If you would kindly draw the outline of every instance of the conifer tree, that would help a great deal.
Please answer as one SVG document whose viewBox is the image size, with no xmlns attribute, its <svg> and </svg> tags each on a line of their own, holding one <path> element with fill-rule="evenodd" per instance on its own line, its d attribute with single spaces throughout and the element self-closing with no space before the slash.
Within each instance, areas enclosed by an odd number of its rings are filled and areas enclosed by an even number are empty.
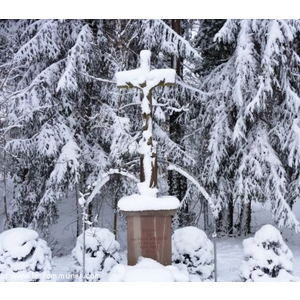
<svg viewBox="0 0 300 300">
<path fill-rule="evenodd" d="M 14 196 L 10 210 L 9 222 L 11 227 L 20 226 L 47 229 L 58 218 L 57 203 L 65 198 L 66 192 L 73 189 L 80 191 L 95 183 L 93 197 L 101 187 L 101 183 L 108 181 L 114 173 L 137 172 L 137 145 L 140 127 L 139 108 L 140 96 L 139 92 L 120 94 L 116 89 L 113 76 L 117 70 L 136 68 L 138 55 L 141 49 L 152 49 L 154 67 L 161 67 L 170 55 L 175 55 L 190 58 L 198 54 L 183 38 L 179 36 L 162 20 L 12 20 L 9 24 L 5 22 L 1 24 L 5 27 L 7 40 L 11 41 L 11 57 L 0 66 L 9 74 L 7 80 L 8 118 L 7 131 L 12 137 L 6 144 L 5 149 L 13 157 L 10 171 L 14 184 Z M 161 156 L 172 156 L 173 160 L 178 160 L 183 155 L 189 159 L 176 143 L 169 139 L 167 132 L 158 121 L 155 127 L 157 139 L 161 141 Z M 155 97 L 160 98 L 160 102 L 155 109 L 155 116 L 159 119 L 164 118 L 165 110 L 179 109 L 175 96 L 170 97 L 171 93 L 160 90 Z M 125 176 L 121 184 L 127 181 Z M 1 75 L 3 80 L 4 71 Z"/>
<path fill-rule="evenodd" d="M 223 206 L 229 208 L 233 204 L 251 208 L 251 201 L 264 202 L 271 202 L 273 216 L 279 227 L 287 226 L 299 230 L 299 224 L 291 210 L 291 204 L 295 199 L 295 191 L 300 189 L 297 180 L 298 168 L 298 142 L 299 83 L 297 79 L 299 75 L 299 55 L 296 45 L 300 29 L 298 20 L 227 20 L 224 25 L 214 37 L 214 42 L 220 45 L 234 46 L 234 52 L 224 61 L 214 68 L 205 78 L 202 85 L 203 89 L 210 93 L 200 115 L 202 121 L 201 132 L 205 140 L 207 156 L 202 166 L 202 170 L 204 186 L 220 200 Z M 243 219 L 242 227 L 247 225 L 246 232 L 250 232 L 249 216 Z M 227 222 L 229 232 L 234 222 Z"/>
</svg>

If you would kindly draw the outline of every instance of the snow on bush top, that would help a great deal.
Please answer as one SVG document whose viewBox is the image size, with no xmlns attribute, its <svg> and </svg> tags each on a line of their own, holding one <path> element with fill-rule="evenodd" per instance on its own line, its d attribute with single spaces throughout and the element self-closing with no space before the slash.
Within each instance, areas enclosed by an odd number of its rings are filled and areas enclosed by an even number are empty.
<svg viewBox="0 0 300 300">
<path fill-rule="evenodd" d="M 27 256 L 30 252 L 34 245 L 34 241 L 36 242 L 38 238 L 38 232 L 25 228 L 15 228 L 3 232 L 0 236 L 0 252 L 9 252 L 12 258 L 20 259 Z"/>
<path fill-rule="evenodd" d="M 182 228 L 175 230 L 175 231 L 172 238 L 174 245 L 178 251 L 188 253 L 192 253 L 196 250 L 205 246 L 206 248 L 207 244 L 209 244 L 209 248 L 213 248 L 212 244 L 205 233 L 205 232 L 195 227 L 190 226 Z"/>
<path fill-rule="evenodd" d="M 100 246 L 108 252 L 110 253 L 114 253 L 114 252 L 119 250 L 120 244 L 115 240 L 115 236 L 107 229 L 103 228 L 91 227 L 85 231 L 85 248 L 94 251 L 98 251 Z M 81 234 L 77 239 L 77 243 L 82 247 L 83 243 L 83 234 Z M 81 259 L 81 253 L 78 258 Z"/>
<path fill-rule="evenodd" d="M 187 269 L 190 274 L 194 274 L 199 276 L 201 280 L 209 280 L 213 278 L 214 266 L 213 250 L 213 246 L 212 242 L 208 238 L 204 231 L 192 226 L 176 229 L 172 237 L 172 260 L 174 264 L 179 265 L 185 265 Z"/>
<path fill-rule="evenodd" d="M 52 267 L 51 266 L 51 260 L 52 256 L 50 248 L 47 245 L 46 241 L 40 239 L 37 232 L 33 230 L 25 228 L 14 228 L 0 233 L 0 273 L 3 274 L 2 278 L 6 281 L 31 281 L 48 280 Z"/>
<path fill-rule="evenodd" d="M 254 236 L 243 241 L 245 259 L 242 264 L 241 269 L 241 276 L 243 280 L 248 281 L 293 281 L 294 279 L 291 273 L 293 269 L 293 254 L 284 242 L 280 233 L 276 228 L 271 225 L 264 225 Z"/>
<path fill-rule="evenodd" d="M 278 229 L 277 229 L 273 226 L 269 224 L 262 226 L 255 234 L 253 238 L 253 242 L 257 245 L 265 243 L 272 243 L 285 244 L 280 233 Z M 244 243 L 247 244 L 247 240 L 244 240 Z"/>
</svg>

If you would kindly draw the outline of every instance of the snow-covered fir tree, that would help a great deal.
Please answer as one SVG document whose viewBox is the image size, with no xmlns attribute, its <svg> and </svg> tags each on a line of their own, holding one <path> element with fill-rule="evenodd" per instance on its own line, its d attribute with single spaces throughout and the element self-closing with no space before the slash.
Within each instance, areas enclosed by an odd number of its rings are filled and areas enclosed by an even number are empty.
<svg viewBox="0 0 300 300">
<path fill-rule="evenodd" d="M 225 232 L 233 232 L 234 225 L 240 225 L 247 234 L 250 230 L 251 214 L 251 201 L 263 202 L 271 202 L 273 216 L 279 227 L 287 226 L 299 230 L 299 224 L 291 210 L 294 201 L 299 193 L 299 170 L 298 166 L 299 152 L 299 79 L 299 45 L 299 20 L 227 20 L 210 42 L 212 49 L 224 48 L 229 55 L 215 65 L 207 75 L 203 74 L 203 81 L 201 88 L 209 94 L 199 110 L 199 134 L 203 140 L 201 151 L 205 158 L 201 166 L 202 182 L 209 193 L 226 209 L 227 213 L 220 215 L 226 225 Z M 240 207 L 240 220 L 233 220 L 233 210 Z"/>
<path fill-rule="evenodd" d="M 79 191 L 94 183 L 92 198 L 114 174 L 129 172 L 136 175 L 138 171 L 138 158 L 137 147 L 141 125 L 139 105 L 141 98 L 139 91 L 117 92 L 113 76 L 117 70 L 137 68 L 140 49 L 149 49 L 153 51 L 152 63 L 154 68 L 163 66 L 170 56 L 181 56 L 188 59 L 197 58 L 198 54 L 188 43 L 161 20 L 12 20 L 6 34 L 9 40 L 14 41 L 10 61 L 2 66 L 9 74 L 6 85 L 11 89 L 7 92 L 8 104 L 8 120 L 7 131 L 12 137 L 6 144 L 5 148 L 13 157 L 11 173 L 14 183 L 14 197 L 10 211 L 9 226 L 26 226 L 48 228 L 58 217 L 57 204 L 71 188 Z M 181 108 L 176 99 L 180 93 L 173 95 L 170 90 L 165 91 L 159 90 L 154 98 L 159 99 L 159 104 L 155 106 L 155 115 L 158 120 L 155 129 L 156 138 L 161 144 L 160 154 L 163 160 L 179 161 L 183 157 L 187 161 L 191 161 L 182 149 L 168 137 L 168 126 L 161 126 L 159 120 L 164 120 L 166 112 Z M 121 178 L 131 190 L 130 181 L 126 176 Z M 184 94 L 184 86 L 178 90 Z"/>
<path fill-rule="evenodd" d="M 14 185 L 14 198 L 10 209 L 9 226 L 27 226 L 48 228 L 58 217 L 57 204 L 71 188 L 83 192 L 90 184 L 93 198 L 98 192 L 111 194 L 108 182 L 115 185 L 117 193 L 131 193 L 139 171 L 139 157 L 136 151 L 141 129 L 140 107 L 141 95 L 138 90 L 118 91 L 114 81 L 114 72 L 138 68 L 139 51 L 146 48 L 152 52 L 151 62 L 152 68 L 181 67 L 175 89 L 156 89 L 154 93 L 154 137 L 158 142 L 160 189 L 163 194 L 181 188 L 182 204 L 189 204 L 189 216 L 200 198 L 207 229 L 209 206 L 222 212 L 219 216 L 219 224 L 227 233 L 237 228 L 239 232 L 249 232 L 251 221 L 251 201 L 271 202 L 273 216 L 279 226 L 300 227 L 291 210 L 299 192 L 299 61 L 299 20 L 182 20 L 179 33 L 170 20 L 2 20 L 0 24 L 1 38 L 1 90 L 1 114 L 5 103 L 5 136 L 5 151 Z M 175 170 L 178 166 L 189 172 L 195 184 L 188 180 L 183 187 L 169 185 L 166 170 L 170 162 Z M 94 210 L 100 206 L 96 200 Z M 237 211 L 239 218 L 233 219 Z M 120 198 L 121 194 L 112 197 Z"/>
</svg>

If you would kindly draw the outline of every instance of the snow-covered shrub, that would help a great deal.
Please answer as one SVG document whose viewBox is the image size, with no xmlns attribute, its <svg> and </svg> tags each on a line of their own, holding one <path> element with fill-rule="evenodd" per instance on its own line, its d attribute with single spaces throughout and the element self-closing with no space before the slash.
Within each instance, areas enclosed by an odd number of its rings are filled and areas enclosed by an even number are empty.
<svg viewBox="0 0 300 300">
<path fill-rule="evenodd" d="M 172 258 L 173 264 L 182 264 L 186 265 L 187 269 L 190 274 L 195 274 L 200 276 L 201 280 L 209 280 L 213 278 L 214 267 L 213 250 L 213 246 L 212 242 L 208 239 L 206 234 L 201 230 L 195 227 L 190 226 L 182 228 L 175 230 L 175 231 L 172 237 Z"/>
<path fill-rule="evenodd" d="M 96 281 L 100 280 L 103 274 L 107 274 L 112 268 L 114 266 L 119 263 L 120 259 L 119 251 L 120 247 L 119 243 L 115 240 L 115 236 L 107 229 L 95 227 L 91 227 L 85 231 L 85 247 L 86 251 L 85 260 L 85 276 L 87 281 Z M 82 277 L 83 253 L 83 233 L 82 235 L 78 236 L 76 245 L 72 252 L 73 257 L 76 259 L 76 266 L 74 266 L 72 272 Z"/>
<path fill-rule="evenodd" d="M 264 225 L 254 236 L 243 241 L 244 253 L 244 260 L 242 263 L 240 275 L 243 281 L 294 281 L 294 276 L 292 275 L 293 267 L 293 254 L 284 242 L 280 233 L 276 228 L 271 225 Z"/>
<path fill-rule="evenodd" d="M 40 239 L 38 233 L 33 230 L 25 228 L 14 228 L 0 233 L 0 281 L 43 281 L 51 279 L 51 262 L 52 254 L 50 249 L 47 245 L 46 241 Z"/>
</svg>

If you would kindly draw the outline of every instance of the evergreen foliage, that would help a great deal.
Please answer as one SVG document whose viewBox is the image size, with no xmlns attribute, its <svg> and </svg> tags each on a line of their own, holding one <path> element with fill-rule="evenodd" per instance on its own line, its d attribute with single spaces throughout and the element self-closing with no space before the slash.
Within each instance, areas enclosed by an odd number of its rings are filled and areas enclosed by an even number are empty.
<svg viewBox="0 0 300 300">
<path fill-rule="evenodd" d="M 115 237 L 108 229 L 93 227 L 91 227 L 85 231 L 85 246 L 83 243 L 83 232 L 77 239 L 76 247 L 73 249 L 72 254 L 76 261 L 76 266 L 72 266 L 73 272 L 78 278 L 84 276 L 89 281 L 99 281 L 102 276 L 110 272 L 113 267 L 120 262 L 120 258 L 119 251 L 120 247 L 119 243 L 115 241 Z M 83 252 L 85 249 L 85 270 L 86 274 L 82 275 L 83 256 Z"/>
<path fill-rule="evenodd" d="M 244 251 L 244 260 L 241 267 L 241 277 L 243 281 L 252 281 L 256 282 L 261 281 L 294 281 L 295 279 L 292 274 L 293 268 L 293 254 L 284 242 L 279 231 L 271 225 L 264 225 L 261 229 L 256 232 L 254 236 L 243 241 Z"/>
<path fill-rule="evenodd" d="M 204 226 L 207 230 L 212 217 L 218 212 L 218 230 L 227 233 L 249 233 L 251 229 L 251 202 L 271 203 L 273 217 L 279 227 L 289 227 L 299 230 L 299 224 L 291 209 L 299 197 L 300 127 L 299 115 L 300 103 L 299 68 L 300 60 L 299 36 L 300 20 L 250 20 L 181 20 L 181 33 L 176 33 L 172 28 L 170 20 L 0 20 L 0 79 L 1 153 L 14 184 L 13 198 L 10 204 L 7 226 L 40 228 L 46 232 L 59 216 L 57 204 L 65 199 L 68 190 L 85 191 L 88 187 L 102 194 L 95 199 L 101 201 L 111 195 L 110 184 L 114 187 L 114 198 L 118 199 L 134 190 L 130 176 L 117 176 L 128 173 L 138 178 L 139 155 L 137 151 L 141 125 L 140 110 L 141 95 L 138 90 L 118 91 L 114 79 L 116 71 L 136 69 L 139 65 L 138 57 L 142 48 L 152 51 L 151 64 L 153 68 L 168 68 L 176 61 L 180 61 L 182 74 L 178 75 L 176 88 L 156 89 L 153 93 L 154 117 L 154 139 L 158 142 L 159 186 L 162 195 L 171 192 L 180 194 L 182 205 L 181 225 L 196 224 L 204 215 Z M 175 175 L 171 185 L 167 178 L 167 169 L 170 163 L 183 169 L 193 180 L 181 181 Z"/>
<path fill-rule="evenodd" d="M 188 226 L 175 230 L 175 231 L 172 237 L 172 260 L 173 264 L 178 265 L 185 265 L 189 273 L 198 275 L 202 281 L 209 280 L 213 279 L 214 270 L 213 249 L 213 245 L 204 232 L 196 227 Z"/>
<path fill-rule="evenodd" d="M 227 224 L 226 232 L 232 232 L 234 227 L 233 212 L 234 206 L 239 206 L 241 210 L 253 201 L 264 203 L 268 201 L 272 206 L 272 214 L 279 227 L 285 226 L 299 230 L 299 224 L 291 210 L 291 205 L 295 200 L 296 195 L 299 190 L 297 163 L 298 159 L 297 140 L 299 90 L 299 54 L 297 44 L 299 37 L 299 20 L 227 20 L 222 27 L 215 35 L 210 44 L 213 50 L 210 55 L 218 56 L 217 65 L 210 64 L 211 70 L 206 76 L 204 73 L 201 88 L 207 92 L 207 98 L 199 110 L 198 125 L 200 135 L 203 139 L 200 146 L 201 152 L 204 156 L 200 167 L 201 180 L 205 188 L 223 207 L 223 221 Z M 217 50 L 223 47 L 228 55 L 222 60 Z M 246 219 L 241 219 L 242 227 L 246 226 Z M 249 227 L 246 232 L 250 231 Z"/>
<path fill-rule="evenodd" d="M 29 282 L 46 281 L 51 279 L 51 272 L 52 268 L 51 264 L 52 254 L 50 249 L 47 245 L 46 241 L 40 239 L 38 234 L 36 231 L 25 228 L 14 228 L 9 230 L 5 231 L 0 234 L 0 272 L 1 276 L 0 281 L 25 281 Z"/>
</svg>

